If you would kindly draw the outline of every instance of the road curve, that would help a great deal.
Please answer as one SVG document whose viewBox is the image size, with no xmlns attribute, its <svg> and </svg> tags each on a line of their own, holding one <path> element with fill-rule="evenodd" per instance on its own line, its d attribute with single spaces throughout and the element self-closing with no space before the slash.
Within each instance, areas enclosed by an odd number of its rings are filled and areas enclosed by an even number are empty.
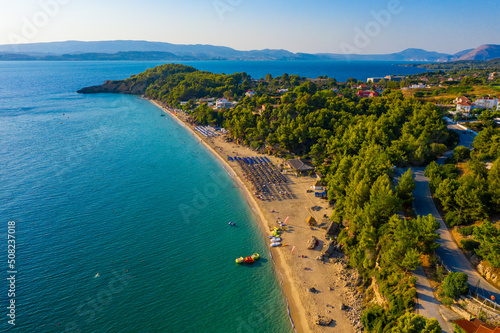
<svg viewBox="0 0 500 333">
<path fill-rule="evenodd" d="M 413 193 L 414 197 L 414 207 L 417 215 L 426 216 L 430 214 L 440 223 L 440 227 L 437 232 L 441 238 L 437 241 L 441 246 L 435 252 L 447 267 L 454 272 L 465 272 L 468 276 L 468 280 L 470 285 L 474 286 L 474 293 L 476 284 L 479 282 L 479 287 L 477 292 L 485 297 L 489 298 L 493 295 L 497 301 L 500 299 L 500 291 L 490 284 L 483 278 L 479 274 L 472 266 L 468 260 L 453 239 L 448 229 L 437 210 L 432 199 L 429 187 L 429 179 L 423 175 L 425 168 L 412 168 L 415 175 L 416 188 Z"/>
<path fill-rule="evenodd" d="M 438 241 L 440 246 L 435 252 L 447 267 L 454 272 L 465 272 L 468 276 L 469 285 L 474 286 L 474 292 L 476 292 L 476 287 L 479 282 L 478 293 L 489 299 L 494 295 L 497 302 L 500 300 L 500 291 L 495 287 L 487 282 L 473 267 L 453 239 L 452 236 L 437 210 L 433 202 L 429 186 L 429 179 L 423 175 L 425 168 L 412 168 L 415 175 L 416 188 L 413 193 L 414 197 L 414 207 L 417 215 L 425 216 L 431 214 L 440 223 L 440 227 L 437 231 L 440 237 Z M 449 124 L 448 129 L 458 132 L 460 140 L 459 144 L 471 148 L 475 134 L 463 129 L 455 124 Z M 440 164 L 444 164 L 445 157 L 451 156 L 451 150 L 444 154 L 446 155 L 436 161 Z"/>
</svg>

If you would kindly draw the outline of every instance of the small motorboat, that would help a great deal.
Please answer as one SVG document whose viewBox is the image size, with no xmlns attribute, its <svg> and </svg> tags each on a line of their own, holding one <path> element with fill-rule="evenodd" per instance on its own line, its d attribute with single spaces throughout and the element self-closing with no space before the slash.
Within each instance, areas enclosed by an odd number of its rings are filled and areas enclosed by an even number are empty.
<svg viewBox="0 0 500 333">
<path fill-rule="evenodd" d="M 273 242 L 281 242 L 282 240 L 282 238 L 278 237 L 274 237 L 270 240 Z"/>
<path fill-rule="evenodd" d="M 273 242 L 269 245 L 272 247 L 280 247 L 282 244 L 279 242 Z"/>
<path fill-rule="evenodd" d="M 254 263 L 254 259 L 250 256 L 246 256 L 248 257 L 245 257 L 244 262 L 247 264 L 252 264 Z"/>
<path fill-rule="evenodd" d="M 237 225 L 233 222 L 228 222 L 228 225 L 232 226 L 236 226 Z"/>
<path fill-rule="evenodd" d="M 236 264 L 243 264 L 245 261 L 246 260 L 242 257 L 240 257 L 235 260 Z"/>
<path fill-rule="evenodd" d="M 260 259 L 260 255 L 257 253 L 252 254 L 251 257 L 255 260 L 253 261 L 258 260 Z"/>
</svg>

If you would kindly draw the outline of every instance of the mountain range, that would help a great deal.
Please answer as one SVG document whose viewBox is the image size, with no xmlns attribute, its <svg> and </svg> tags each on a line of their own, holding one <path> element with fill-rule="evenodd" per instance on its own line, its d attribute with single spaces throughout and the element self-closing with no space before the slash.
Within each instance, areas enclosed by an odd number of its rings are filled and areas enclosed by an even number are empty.
<svg viewBox="0 0 500 333">
<path fill-rule="evenodd" d="M 438 62 L 446 62 L 460 60 L 487 60 L 500 57 L 500 45 L 487 44 L 474 49 L 469 49 L 453 54 L 448 54 L 428 51 L 421 49 L 410 48 L 398 53 L 365 55 L 324 53 L 313 54 L 303 53 L 294 53 L 280 49 L 270 49 L 246 51 L 240 51 L 229 47 L 208 45 L 188 45 L 157 42 L 116 40 L 118 41 L 99 41 L 93 42 L 73 41 L 23 44 L 0 45 L 0 60 L 180 60 L 308 60 L 318 60 L 391 61 Z"/>
</svg>

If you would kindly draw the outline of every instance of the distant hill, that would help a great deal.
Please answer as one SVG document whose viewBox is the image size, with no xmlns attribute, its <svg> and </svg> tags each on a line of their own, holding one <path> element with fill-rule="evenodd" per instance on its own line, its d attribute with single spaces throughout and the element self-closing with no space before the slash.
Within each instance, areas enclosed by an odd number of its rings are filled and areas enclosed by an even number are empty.
<svg viewBox="0 0 500 333">
<path fill-rule="evenodd" d="M 56 61 L 97 61 L 110 60 L 121 61 L 125 60 L 144 61 L 168 61 L 192 60 L 197 59 L 190 56 L 178 56 L 169 52 L 148 52 L 131 51 L 127 52 L 107 53 L 92 53 L 70 54 L 64 54 L 60 55 L 52 54 L 48 55 L 42 54 L 36 54 L 30 55 L 26 54 L 0 53 L 0 60 L 6 61 L 13 60 L 33 60 Z"/>
<path fill-rule="evenodd" d="M 466 49 L 468 50 L 464 50 L 457 53 L 453 55 L 454 57 L 454 59 L 458 59 L 464 55 L 470 52 L 471 51 L 475 50 L 473 49 Z"/>
<path fill-rule="evenodd" d="M 490 45 L 486 44 L 488 45 L 483 45 L 461 56 L 458 60 L 488 60 L 496 58 L 500 58 L 500 45 Z"/>
<path fill-rule="evenodd" d="M 370 60 L 377 61 L 375 60 L 386 61 L 416 61 L 420 62 L 424 61 L 435 62 L 442 62 L 449 61 L 452 56 L 451 55 L 434 52 L 430 52 L 422 49 L 410 48 L 401 52 L 389 54 L 371 55 L 349 55 L 348 57 L 354 60 Z"/>
<path fill-rule="evenodd" d="M 453 55 L 427 51 L 422 49 L 410 48 L 398 53 L 365 55 L 322 53 L 318 54 L 294 53 L 279 49 L 271 49 L 244 51 L 235 50 L 229 47 L 209 45 L 188 45 L 159 42 L 137 41 L 119 40 L 115 41 L 102 41 L 90 42 L 74 41 L 5 45 L 0 45 L 0 60 L 271 60 L 343 60 L 366 61 L 401 61 L 424 62 L 444 62 L 456 60 L 487 60 L 500 56 L 500 45 L 484 45 L 474 50 L 464 50 Z"/>
</svg>

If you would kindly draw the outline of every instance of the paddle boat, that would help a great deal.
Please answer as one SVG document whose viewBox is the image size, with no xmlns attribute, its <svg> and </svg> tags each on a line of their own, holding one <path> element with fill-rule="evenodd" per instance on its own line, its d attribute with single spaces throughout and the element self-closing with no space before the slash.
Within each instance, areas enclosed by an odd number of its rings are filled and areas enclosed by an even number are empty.
<svg viewBox="0 0 500 333">
<path fill-rule="evenodd" d="M 260 256 L 258 253 L 255 253 L 251 255 L 251 258 L 255 260 L 253 261 L 258 260 L 259 260 Z"/>
<path fill-rule="evenodd" d="M 245 261 L 246 260 L 242 257 L 240 257 L 235 260 L 236 264 L 243 264 Z"/>
<path fill-rule="evenodd" d="M 244 262 L 247 264 L 252 264 L 254 263 L 254 259 L 250 256 L 246 256 L 248 257 L 245 257 Z"/>
<path fill-rule="evenodd" d="M 273 242 L 269 245 L 272 247 L 279 247 L 283 245 L 279 242 Z"/>
<path fill-rule="evenodd" d="M 236 226 L 237 225 L 233 222 L 228 222 L 228 225 L 232 226 Z"/>
</svg>

